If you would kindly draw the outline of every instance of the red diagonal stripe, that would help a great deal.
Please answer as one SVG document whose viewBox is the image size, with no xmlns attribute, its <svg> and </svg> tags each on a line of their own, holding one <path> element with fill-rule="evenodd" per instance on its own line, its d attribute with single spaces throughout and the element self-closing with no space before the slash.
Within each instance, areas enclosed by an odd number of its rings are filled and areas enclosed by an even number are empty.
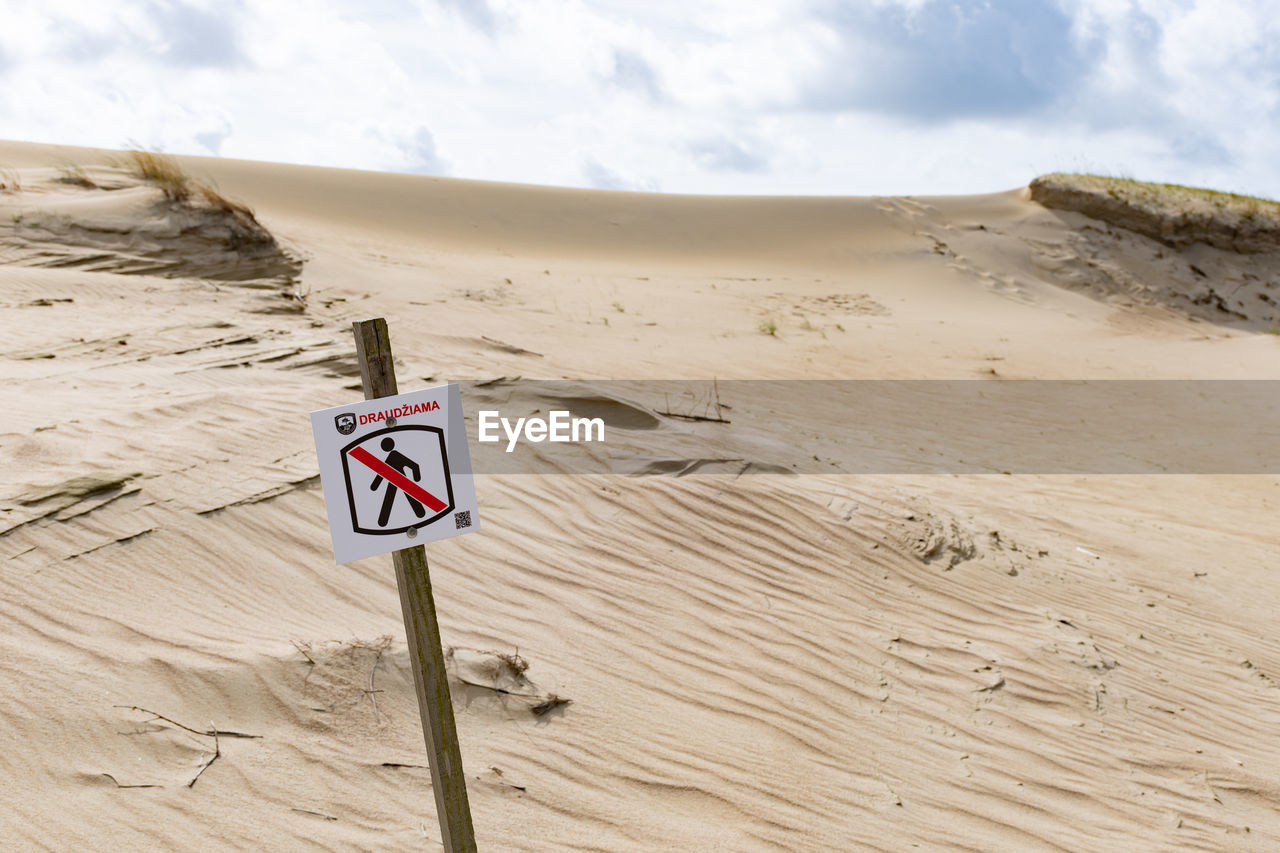
<svg viewBox="0 0 1280 853">
<path fill-rule="evenodd" d="M 358 447 L 348 452 L 350 456 L 368 467 L 374 472 L 430 508 L 437 513 L 443 511 L 447 505 L 421 487 L 375 457 L 363 447 Z"/>
</svg>

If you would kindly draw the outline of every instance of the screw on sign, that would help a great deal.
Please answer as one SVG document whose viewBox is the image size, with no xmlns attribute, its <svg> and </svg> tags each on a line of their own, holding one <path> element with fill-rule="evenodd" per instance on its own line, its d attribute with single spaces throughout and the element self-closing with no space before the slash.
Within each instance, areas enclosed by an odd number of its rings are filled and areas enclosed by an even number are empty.
<svg viewBox="0 0 1280 853">
<path fill-rule="evenodd" d="M 311 413 L 323 490 L 336 560 L 341 563 L 392 551 L 442 839 L 447 853 L 475 853 L 476 845 L 427 563 L 422 543 L 479 530 L 479 517 L 458 385 L 454 384 L 398 395 L 386 322 L 382 318 L 353 323 L 366 401 Z"/>
</svg>

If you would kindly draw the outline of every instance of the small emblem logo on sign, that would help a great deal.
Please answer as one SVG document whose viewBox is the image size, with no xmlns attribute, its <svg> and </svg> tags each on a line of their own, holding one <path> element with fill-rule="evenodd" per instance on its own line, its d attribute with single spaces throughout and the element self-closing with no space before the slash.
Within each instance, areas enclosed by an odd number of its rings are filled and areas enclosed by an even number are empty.
<svg viewBox="0 0 1280 853">
<path fill-rule="evenodd" d="M 343 413 L 335 416 L 335 425 L 338 432 L 343 435 L 349 435 L 355 430 L 357 422 L 355 414 L 349 413 Z"/>
</svg>

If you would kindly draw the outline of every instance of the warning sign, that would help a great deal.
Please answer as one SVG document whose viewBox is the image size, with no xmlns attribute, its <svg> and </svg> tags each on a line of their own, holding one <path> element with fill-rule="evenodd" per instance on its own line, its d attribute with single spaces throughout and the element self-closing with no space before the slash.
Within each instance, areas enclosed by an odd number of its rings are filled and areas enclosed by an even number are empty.
<svg viewBox="0 0 1280 853">
<path fill-rule="evenodd" d="M 458 385 L 444 386 L 312 412 L 313 431 L 336 560 L 342 563 L 480 529 Z"/>
</svg>

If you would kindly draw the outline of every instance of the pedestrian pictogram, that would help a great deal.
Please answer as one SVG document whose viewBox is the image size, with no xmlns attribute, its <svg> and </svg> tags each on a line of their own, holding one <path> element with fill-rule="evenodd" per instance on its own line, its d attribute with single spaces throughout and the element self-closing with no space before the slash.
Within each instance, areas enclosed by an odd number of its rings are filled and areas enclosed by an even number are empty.
<svg viewBox="0 0 1280 853">
<path fill-rule="evenodd" d="M 433 522 L 453 509 L 453 493 L 443 429 L 418 425 L 404 425 L 371 432 L 343 448 L 343 466 L 353 529 L 358 532 L 371 535 L 402 533 Z"/>
<path fill-rule="evenodd" d="M 336 559 L 345 562 L 479 529 L 459 391 L 455 384 L 313 412 L 313 427 Z M 470 525 L 460 525 L 455 516 L 471 519 Z"/>
<path fill-rule="evenodd" d="M 420 480 L 420 467 L 396 449 L 394 438 L 386 437 L 380 443 L 383 450 L 389 452 L 384 463 L 380 463 L 363 448 L 357 448 L 351 452 L 351 456 L 358 459 L 377 474 L 370 488 L 375 491 L 386 481 L 385 497 L 378 519 L 379 526 L 386 528 L 398 489 L 403 489 L 409 504 L 418 518 L 425 517 L 425 511 L 416 496 L 438 511 L 447 507 L 439 499 L 403 479 L 411 470 L 414 482 Z"/>
</svg>

